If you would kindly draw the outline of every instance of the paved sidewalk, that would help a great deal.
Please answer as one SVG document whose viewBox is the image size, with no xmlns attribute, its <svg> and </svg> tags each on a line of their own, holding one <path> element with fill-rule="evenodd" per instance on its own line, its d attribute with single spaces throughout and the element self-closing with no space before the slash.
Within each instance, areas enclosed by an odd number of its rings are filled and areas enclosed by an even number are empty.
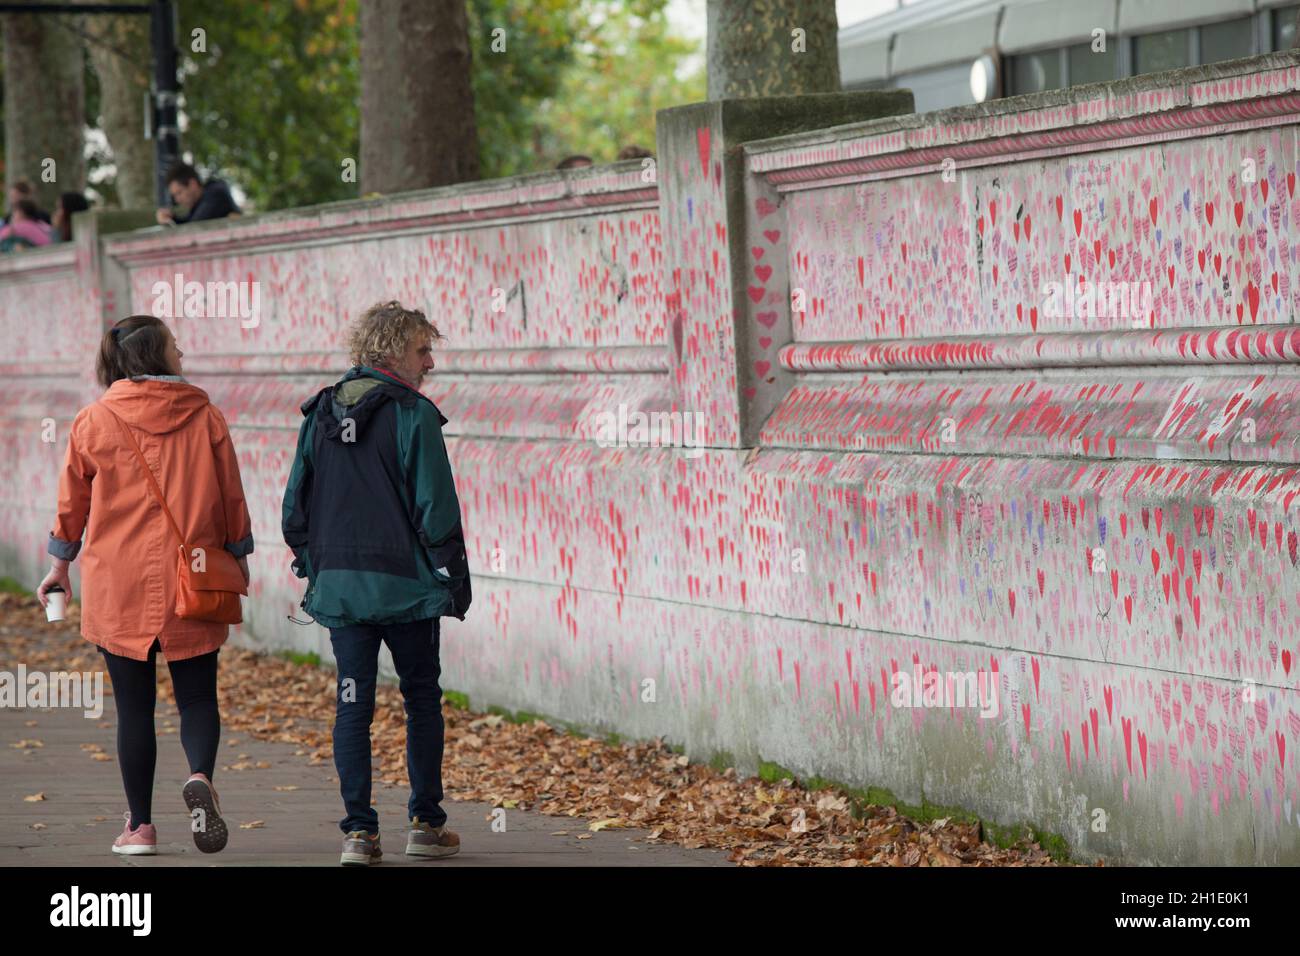
<svg viewBox="0 0 1300 956">
<path fill-rule="evenodd" d="M 194 846 L 180 789 L 189 772 L 179 738 L 179 720 L 175 706 L 160 697 L 157 707 L 158 755 L 152 819 L 159 831 L 159 851 L 156 857 L 121 857 L 109 851 L 121 829 L 126 805 L 116 758 L 116 711 L 106 680 L 104 712 L 100 720 L 85 718 L 79 709 L 0 709 L 0 866 L 337 866 L 343 836 L 338 827 L 342 806 L 332 763 L 310 764 L 305 752 L 291 744 L 259 741 L 240 732 L 223 730 L 214 782 L 230 832 L 230 843 L 220 854 L 201 854 Z M 671 844 L 646 845 L 644 830 L 611 829 L 588 833 L 588 819 L 505 809 L 506 832 L 491 831 L 491 804 L 455 801 L 450 793 L 443 805 L 462 846 L 458 856 L 436 862 L 405 857 L 406 789 L 377 783 L 374 792 L 385 853 L 382 866 L 730 866 L 723 851 L 685 849 Z M 235 762 L 250 768 L 236 771 L 220 769 Z M 43 792 L 45 800 L 27 803 L 24 798 Z M 15 746 L 24 741 L 39 741 L 42 745 Z"/>
</svg>

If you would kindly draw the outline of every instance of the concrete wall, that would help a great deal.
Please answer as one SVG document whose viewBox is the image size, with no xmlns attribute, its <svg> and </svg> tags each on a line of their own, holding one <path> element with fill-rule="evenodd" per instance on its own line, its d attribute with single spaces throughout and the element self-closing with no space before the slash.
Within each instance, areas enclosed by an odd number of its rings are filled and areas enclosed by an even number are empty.
<svg viewBox="0 0 1300 956">
<path fill-rule="evenodd" d="M 475 576 L 475 608 L 444 631 L 445 683 L 475 699 L 633 736 L 665 736 L 702 760 L 722 752 L 747 771 L 763 760 L 858 786 L 885 786 L 904 801 L 960 805 L 1004 824 L 1028 821 L 1062 835 L 1079 855 L 1131 862 L 1300 863 L 1300 590 L 1297 586 L 1297 356 L 1300 58 L 1277 56 L 915 117 L 895 94 L 697 104 L 660 113 L 657 182 L 635 162 L 189 227 L 82 238 L 75 253 L 33 253 L 0 262 L 0 317 L 26 397 L 0 410 L 18 441 L 0 532 L 7 569 L 35 581 L 53 506 L 57 451 L 33 437 L 43 417 L 65 424 L 86 395 L 85 358 L 104 321 L 151 307 L 157 281 L 257 282 L 261 309 L 255 328 L 236 318 L 175 318 L 188 372 L 231 418 L 255 521 L 254 584 L 240 643 L 330 653 L 325 631 L 286 622 L 301 595 L 279 536 L 279 503 L 303 398 L 341 372 L 344 321 L 377 298 L 420 305 L 450 338 L 428 392 L 444 411 Z M 990 681 L 996 706 L 898 706 L 895 674 L 936 671 Z M 1127 283 L 1141 314 L 1051 314 L 1044 284 Z M 603 428 L 622 406 L 700 426 L 666 447 L 605 446 Z"/>
</svg>

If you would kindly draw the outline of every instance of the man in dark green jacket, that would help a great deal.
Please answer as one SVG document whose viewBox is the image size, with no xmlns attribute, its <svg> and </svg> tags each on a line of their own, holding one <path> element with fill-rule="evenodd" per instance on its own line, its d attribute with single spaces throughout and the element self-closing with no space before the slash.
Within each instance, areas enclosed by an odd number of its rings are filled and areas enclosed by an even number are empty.
<svg viewBox="0 0 1300 956">
<path fill-rule="evenodd" d="M 382 641 L 391 651 L 407 710 L 407 757 L 412 788 L 407 854 L 425 857 L 450 856 L 460 849 L 457 835 L 446 829 L 441 774 L 444 728 L 440 705 L 439 617 L 451 615 L 463 620 L 472 598 L 458 499 L 440 426 L 447 421 L 418 387 L 432 366 L 432 342 L 441 335 L 422 313 L 389 301 L 371 307 L 350 327 L 349 348 L 354 365 L 336 385 L 323 389 L 301 406 L 304 416 L 283 504 L 281 529 L 294 554 L 293 571 L 309 583 L 301 606 L 329 631 L 338 669 L 338 696 L 333 742 L 345 810 L 343 863 L 367 865 L 381 860 L 377 814 L 371 806 L 370 726 L 374 713 L 378 650 Z"/>
</svg>

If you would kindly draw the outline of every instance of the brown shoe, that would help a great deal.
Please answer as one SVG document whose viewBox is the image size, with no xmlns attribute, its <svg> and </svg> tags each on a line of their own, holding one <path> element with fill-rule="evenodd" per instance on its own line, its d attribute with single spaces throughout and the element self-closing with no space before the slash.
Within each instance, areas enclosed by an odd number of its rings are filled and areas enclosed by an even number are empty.
<svg viewBox="0 0 1300 956">
<path fill-rule="evenodd" d="M 444 858 L 455 854 L 459 851 L 460 843 L 458 835 L 447 829 L 445 825 L 435 828 L 417 817 L 411 821 L 406 851 L 407 855 L 431 858 Z"/>
<path fill-rule="evenodd" d="M 353 831 L 348 833 L 344 841 L 340 863 L 344 865 L 365 866 L 381 863 L 382 853 L 379 834 L 370 834 L 365 831 Z"/>
</svg>

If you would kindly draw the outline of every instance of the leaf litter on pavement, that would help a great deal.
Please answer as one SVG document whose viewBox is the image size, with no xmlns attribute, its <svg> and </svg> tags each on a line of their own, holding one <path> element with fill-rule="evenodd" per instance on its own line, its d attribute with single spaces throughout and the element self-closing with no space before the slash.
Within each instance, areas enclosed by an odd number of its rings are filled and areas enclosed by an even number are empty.
<svg viewBox="0 0 1300 956">
<path fill-rule="evenodd" d="M 649 831 L 647 842 L 728 851 L 728 860 L 744 866 L 1058 866 L 1041 846 L 1027 838 L 1009 849 L 983 841 L 979 824 L 946 818 L 925 822 L 910 819 L 891 807 L 866 804 L 831 788 L 812 792 L 791 779 L 769 782 L 690 761 L 660 740 L 613 744 L 568 733 L 539 720 L 522 723 L 448 706 L 444 697 L 445 737 L 443 783 L 448 798 L 572 818 L 580 840 L 600 831 L 630 828 Z M 335 673 L 330 668 L 297 663 L 227 644 L 220 656 L 218 688 L 223 734 L 239 732 L 242 753 L 256 740 L 292 743 L 307 764 L 332 766 L 331 729 L 334 715 Z M 78 635 L 79 606 L 71 602 L 63 625 L 50 626 L 35 598 L 0 593 L 0 639 L 33 669 L 99 670 L 103 662 L 95 646 Z M 376 778 L 396 786 L 406 786 L 405 713 L 397 686 L 380 684 L 371 734 Z M 159 663 L 159 697 L 174 702 L 167 667 Z M 230 772 L 255 772 L 269 763 L 247 759 L 229 764 Z M 84 746 L 97 759 L 111 759 L 94 743 Z"/>
</svg>

